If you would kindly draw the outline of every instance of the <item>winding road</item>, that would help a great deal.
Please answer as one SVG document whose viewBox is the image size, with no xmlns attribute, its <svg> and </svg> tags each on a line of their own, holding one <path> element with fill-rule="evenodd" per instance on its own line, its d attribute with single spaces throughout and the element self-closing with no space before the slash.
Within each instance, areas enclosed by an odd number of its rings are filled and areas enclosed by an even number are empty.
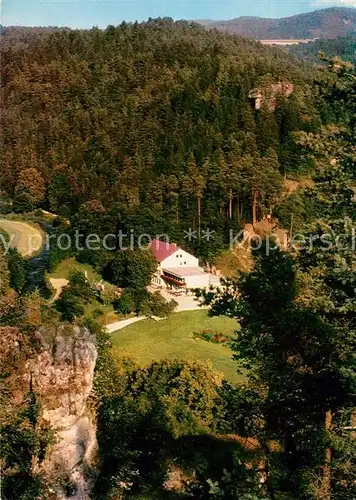
<svg viewBox="0 0 356 500">
<path fill-rule="evenodd" d="M 129 325 L 142 320 L 147 319 L 145 316 L 140 316 L 138 317 L 134 317 L 112 323 L 106 325 L 106 330 L 110 333 L 112 333 L 116 331 L 124 328 Z"/>
<path fill-rule="evenodd" d="M 8 245 L 12 248 L 16 248 L 23 257 L 29 257 L 40 250 L 43 244 L 43 236 L 40 230 L 32 226 L 25 222 L 5 219 L 0 219 L 0 229 L 9 235 L 9 242 L 2 241 L 7 249 Z"/>
</svg>

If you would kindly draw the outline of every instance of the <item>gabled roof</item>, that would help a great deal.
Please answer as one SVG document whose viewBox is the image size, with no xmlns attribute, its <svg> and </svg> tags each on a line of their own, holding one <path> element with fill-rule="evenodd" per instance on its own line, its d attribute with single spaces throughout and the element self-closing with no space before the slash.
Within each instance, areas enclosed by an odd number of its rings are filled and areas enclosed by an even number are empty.
<svg viewBox="0 0 356 500">
<path fill-rule="evenodd" d="M 175 253 L 179 248 L 176 244 L 171 244 L 164 241 L 159 241 L 161 240 L 154 239 L 151 243 L 150 247 L 155 257 L 157 262 L 159 263 L 163 262 L 166 258 Z"/>
</svg>

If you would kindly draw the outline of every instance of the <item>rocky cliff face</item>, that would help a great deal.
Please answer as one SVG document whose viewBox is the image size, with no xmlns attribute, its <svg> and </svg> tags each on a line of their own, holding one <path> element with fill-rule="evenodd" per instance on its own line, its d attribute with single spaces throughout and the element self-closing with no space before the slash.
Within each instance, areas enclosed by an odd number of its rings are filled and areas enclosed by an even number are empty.
<svg viewBox="0 0 356 500">
<path fill-rule="evenodd" d="M 290 82 L 286 81 L 282 81 L 271 85 L 267 88 L 258 88 L 252 89 L 249 93 L 249 98 L 254 99 L 255 103 L 255 109 L 259 111 L 266 102 L 270 112 L 275 111 L 277 102 L 276 98 L 279 96 L 289 97 L 293 93 L 294 89 L 294 85 Z"/>
<path fill-rule="evenodd" d="M 69 327 L 72 331 L 68 331 L 68 325 L 62 325 L 55 332 L 51 332 L 46 329 L 38 331 L 45 348 L 34 362 L 29 363 L 29 371 L 33 390 L 40 398 L 43 409 L 42 417 L 56 432 L 56 442 L 49 451 L 45 460 L 41 466 L 48 476 L 67 475 L 77 487 L 77 498 L 86 498 L 87 482 L 85 478 L 85 467 L 91 463 L 94 457 L 96 449 L 96 430 L 88 408 L 88 398 L 92 389 L 94 370 L 97 354 L 93 339 L 88 330 L 77 327 Z"/>
<path fill-rule="evenodd" d="M 14 404 L 21 404 L 21 401 L 31 390 L 40 406 L 40 425 L 51 428 L 54 433 L 54 440 L 47 450 L 44 461 L 33 463 L 34 472 L 44 473 L 46 484 L 60 484 L 63 479 L 70 485 L 71 494 L 53 487 L 53 497 L 58 499 L 73 498 L 78 500 L 88 498 L 88 485 L 87 472 L 95 459 L 96 451 L 96 430 L 94 421 L 89 410 L 88 401 L 92 388 L 94 371 L 97 355 L 94 338 L 87 329 L 67 324 L 62 324 L 51 327 L 43 327 L 36 332 L 35 337 L 39 347 L 37 354 L 18 366 L 11 390 Z M 23 338 L 18 328 L 7 329 L 5 339 L 6 349 L 13 357 L 20 356 L 23 345 Z"/>
</svg>

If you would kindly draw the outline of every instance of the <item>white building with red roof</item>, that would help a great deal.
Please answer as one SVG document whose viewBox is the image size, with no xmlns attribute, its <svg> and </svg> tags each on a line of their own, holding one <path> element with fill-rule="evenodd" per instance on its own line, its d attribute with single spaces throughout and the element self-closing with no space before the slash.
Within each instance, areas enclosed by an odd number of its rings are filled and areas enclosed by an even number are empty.
<svg viewBox="0 0 356 500">
<path fill-rule="evenodd" d="M 157 262 L 157 271 L 152 280 L 152 284 L 158 286 L 168 288 L 181 289 L 206 288 L 213 284 L 217 285 L 218 278 L 204 271 L 199 265 L 199 261 L 196 257 L 174 244 L 155 239 L 151 243 L 150 248 L 154 255 Z"/>
</svg>

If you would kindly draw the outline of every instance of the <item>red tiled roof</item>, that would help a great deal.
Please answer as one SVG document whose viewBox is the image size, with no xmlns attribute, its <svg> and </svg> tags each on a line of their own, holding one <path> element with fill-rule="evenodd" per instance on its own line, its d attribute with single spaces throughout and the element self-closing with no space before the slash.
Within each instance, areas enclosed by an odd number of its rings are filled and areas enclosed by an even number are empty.
<svg viewBox="0 0 356 500">
<path fill-rule="evenodd" d="M 170 244 L 166 242 L 155 239 L 154 238 L 151 243 L 150 247 L 158 263 L 160 263 L 166 259 L 168 257 L 176 252 L 179 248 L 176 244 Z"/>
</svg>

